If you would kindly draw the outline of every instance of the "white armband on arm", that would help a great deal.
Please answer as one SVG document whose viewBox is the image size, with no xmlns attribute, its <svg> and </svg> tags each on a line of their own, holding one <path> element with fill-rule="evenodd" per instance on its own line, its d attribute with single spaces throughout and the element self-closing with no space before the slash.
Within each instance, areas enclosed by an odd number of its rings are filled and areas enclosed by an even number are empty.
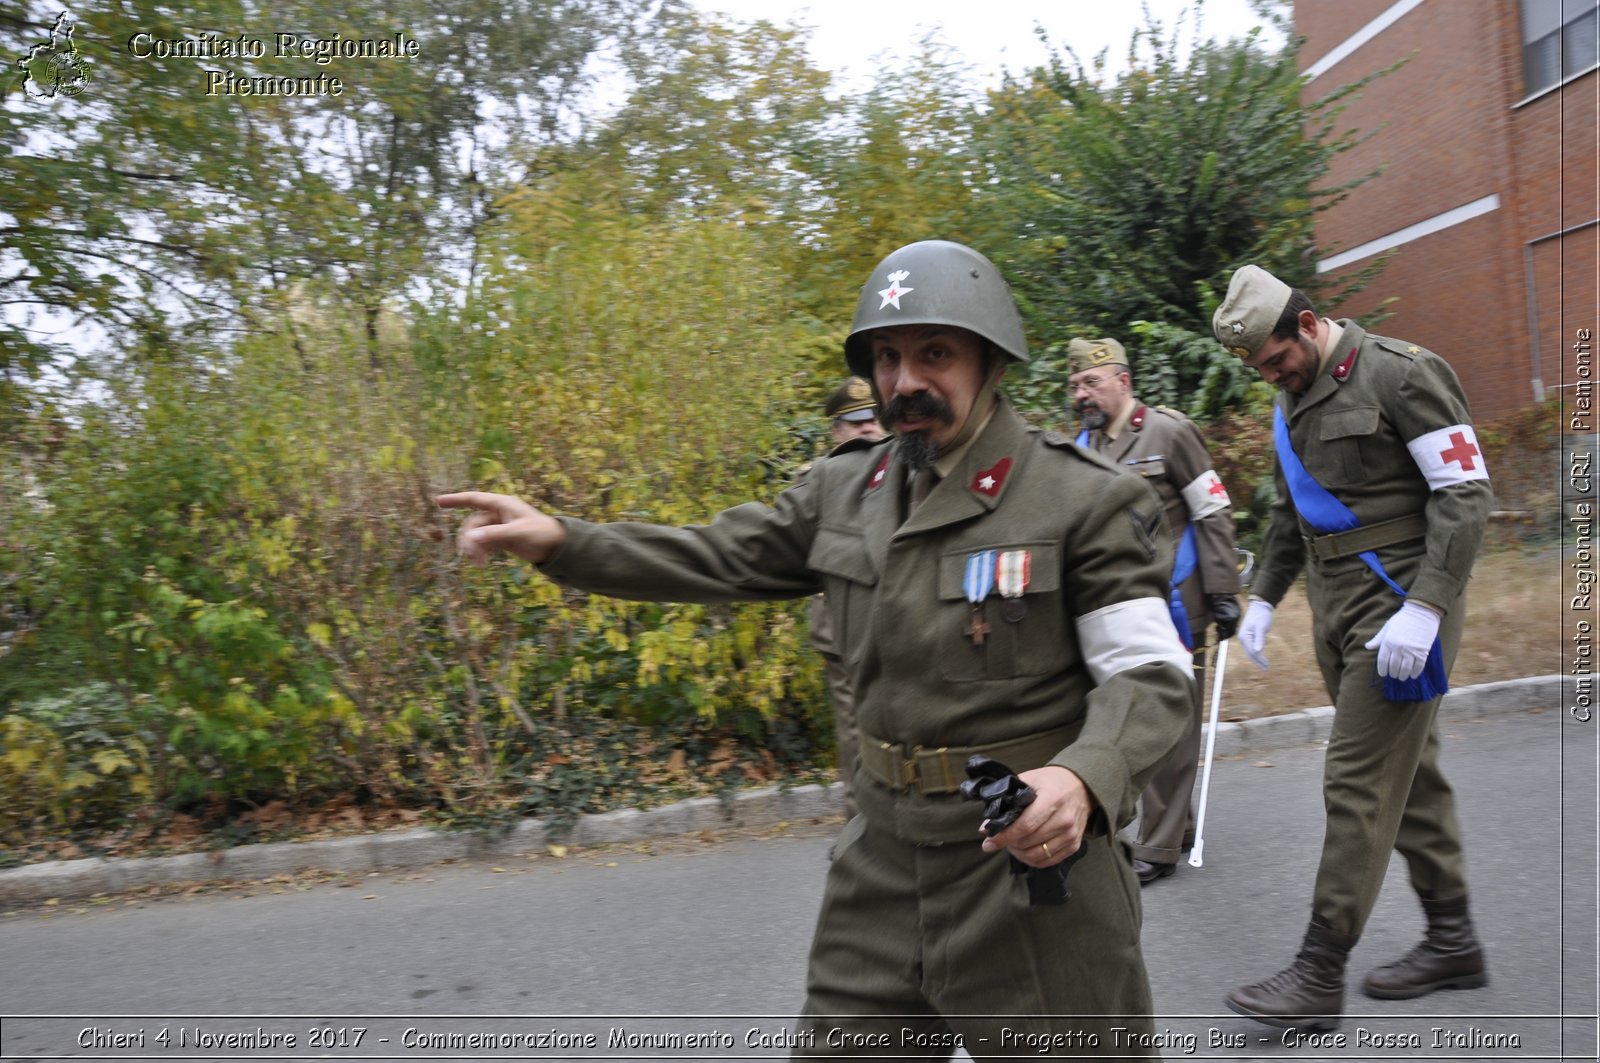
<svg viewBox="0 0 1600 1063">
<path fill-rule="evenodd" d="M 1184 647 L 1173 624 L 1168 602 L 1155 596 L 1117 603 L 1076 618 L 1075 625 L 1086 664 L 1096 685 L 1101 685 L 1119 672 L 1152 662 L 1170 663 L 1193 677 L 1191 652 Z"/>
<path fill-rule="evenodd" d="M 1214 470 L 1208 469 L 1182 489 L 1181 493 L 1192 520 L 1199 520 L 1231 505 L 1231 501 L 1219 477 Z"/>
<path fill-rule="evenodd" d="M 1473 480 L 1488 479 L 1488 474 L 1472 425 L 1458 424 L 1423 434 L 1408 442 L 1407 446 L 1417 466 L 1425 478 L 1431 490 L 1436 490 Z"/>
</svg>

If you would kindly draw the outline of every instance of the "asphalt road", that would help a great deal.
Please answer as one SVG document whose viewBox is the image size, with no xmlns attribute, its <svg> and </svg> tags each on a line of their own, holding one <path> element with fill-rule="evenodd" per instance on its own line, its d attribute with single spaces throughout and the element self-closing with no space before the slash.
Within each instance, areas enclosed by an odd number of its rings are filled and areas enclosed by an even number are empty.
<svg viewBox="0 0 1600 1063">
<path fill-rule="evenodd" d="M 0 917 L 0 1058 L 724 1059 L 781 1056 L 789 1020 L 802 1003 L 805 955 L 836 823 L 777 831 L 636 845 L 312 883 L 306 879 L 184 896 L 25 909 Z M 1351 992 L 1339 1044 L 1285 1044 L 1281 1035 L 1224 1010 L 1222 993 L 1287 965 L 1304 930 L 1321 832 L 1319 747 L 1219 761 L 1213 776 L 1202 869 L 1188 868 L 1145 889 L 1145 948 L 1166 1058 L 1291 1059 L 1596 1059 L 1596 724 L 1578 724 L 1553 707 L 1546 711 L 1444 723 L 1444 766 L 1459 794 L 1476 918 L 1491 959 L 1491 985 L 1410 1002 L 1378 1002 Z M 1353 978 L 1409 949 L 1422 927 L 1398 859 L 1353 961 Z M 530 1046 L 490 1050 L 459 1040 L 474 1033 L 529 1035 Z M 649 1036 L 666 1032 L 702 1037 L 712 1049 L 665 1049 Z"/>
</svg>

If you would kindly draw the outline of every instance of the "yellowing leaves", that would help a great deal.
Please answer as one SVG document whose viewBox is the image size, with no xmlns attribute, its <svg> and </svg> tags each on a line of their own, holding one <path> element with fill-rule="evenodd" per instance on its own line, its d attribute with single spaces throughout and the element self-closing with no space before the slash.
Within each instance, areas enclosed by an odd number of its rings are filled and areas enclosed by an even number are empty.
<svg viewBox="0 0 1600 1063">
<path fill-rule="evenodd" d="M 396 443 L 383 445 L 374 452 L 374 463 L 379 471 L 404 473 L 414 471 L 416 467 L 415 456 L 416 440 L 408 435 L 403 435 Z"/>
<path fill-rule="evenodd" d="M 40 762 L 43 756 L 39 749 L 27 747 L 11 747 L 0 758 L 0 763 L 17 773 L 27 772 Z"/>
<path fill-rule="evenodd" d="M 104 775 L 110 775 L 124 768 L 133 768 L 133 763 L 125 754 L 118 750 L 108 749 L 96 751 L 90 758 L 95 767 Z"/>
</svg>

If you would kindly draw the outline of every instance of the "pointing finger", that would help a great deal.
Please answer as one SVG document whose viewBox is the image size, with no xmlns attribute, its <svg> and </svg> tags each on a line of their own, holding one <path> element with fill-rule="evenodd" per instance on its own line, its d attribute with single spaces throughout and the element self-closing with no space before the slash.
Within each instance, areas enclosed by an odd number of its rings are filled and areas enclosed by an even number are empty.
<svg viewBox="0 0 1600 1063">
<path fill-rule="evenodd" d="M 435 497 L 435 504 L 443 508 L 469 508 L 481 510 L 497 510 L 502 497 L 493 493 L 468 491 L 442 494 Z"/>
</svg>

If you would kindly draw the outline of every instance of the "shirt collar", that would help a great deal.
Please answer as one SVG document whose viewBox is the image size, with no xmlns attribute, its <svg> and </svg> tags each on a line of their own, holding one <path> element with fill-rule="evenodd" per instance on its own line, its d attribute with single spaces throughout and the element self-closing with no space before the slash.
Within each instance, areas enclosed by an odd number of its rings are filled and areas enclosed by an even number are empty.
<svg viewBox="0 0 1600 1063">
<path fill-rule="evenodd" d="M 1343 327 L 1330 319 L 1321 319 L 1328 330 L 1319 349 L 1318 370 L 1319 375 L 1326 368 L 1335 351 L 1337 350 L 1344 331 Z"/>
<path fill-rule="evenodd" d="M 957 466 L 986 428 L 998 407 L 998 402 L 992 400 L 988 411 L 968 438 L 960 445 L 949 453 L 940 455 L 933 466 L 935 472 L 941 480 L 947 477 Z"/>
<path fill-rule="evenodd" d="M 1126 429 L 1134 413 L 1138 409 L 1140 404 L 1135 397 L 1131 396 L 1122 411 L 1101 430 L 1108 440 L 1115 441 Z"/>
</svg>

